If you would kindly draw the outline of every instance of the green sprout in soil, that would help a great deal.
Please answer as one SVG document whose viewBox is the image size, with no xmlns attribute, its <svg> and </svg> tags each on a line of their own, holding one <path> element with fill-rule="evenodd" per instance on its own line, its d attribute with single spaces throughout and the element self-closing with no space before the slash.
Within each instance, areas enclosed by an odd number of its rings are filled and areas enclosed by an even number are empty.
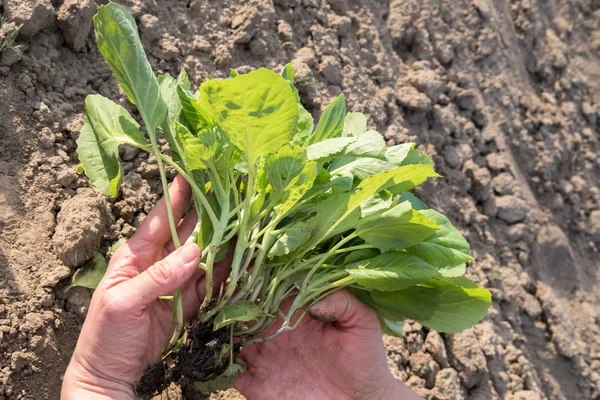
<svg viewBox="0 0 600 400">
<path fill-rule="evenodd" d="M 18 35 L 21 26 L 13 23 L 9 23 L 5 16 L 0 16 L 0 53 L 6 50 L 13 48 L 18 48 L 20 45 L 16 45 L 15 41 Z"/>
<path fill-rule="evenodd" d="M 180 246 L 168 196 L 165 166 L 171 167 L 190 184 L 199 221 L 190 239 L 202 248 L 200 267 L 206 275 L 206 296 L 194 322 L 183 322 L 180 291 L 173 293 L 173 320 L 170 340 L 157 364 L 148 369 L 137 387 L 138 394 L 148 397 L 164 389 L 171 382 L 196 385 L 199 390 L 213 390 L 231 385 L 244 366 L 237 357 L 242 346 L 275 338 L 290 330 L 304 317 L 307 308 L 339 289 L 346 288 L 378 313 L 384 333 L 400 335 L 401 322 L 408 318 L 440 332 L 459 332 L 472 326 L 485 316 L 492 298 L 487 290 L 463 277 L 466 263 L 472 261 L 468 243 L 443 214 L 429 208 L 410 191 L 430 178 L 438 177 L 428 156 L 409 143 L 387 148 L 381 133 L 368 129 L 365 115 L 347 111 L 343 94 L 328 105 L 315 127 L 312 115 L 303 107 L 294 84 L 294 70 L 288 63 L 279 74 L 263 68 L 242 75 L 232 70 L 230 78 L 205 80 L 194 92 L 184 70 L 176 78 L 166 75 L 155 76 L 143 51 L 134 19 L 120 6 L 114 3 L 99 7 L 94 23 L 98 47 L 130 101 L 137 106 L 146 132 L 124 108 L 100 95 L 87 96 L 85 124 L 78 140 L 78 153 L 83 169 L 98 190 L 117 197 L 123 173 L 117 147 L 126 143 L 156 156 L 169 213 L 171 233 L 176 246 Z M 213 293 L 213 267 L 229 253 L 233 254 L 229 282 Z M 274 335 L 257 336 L 275 322 L 279 314 L 284 320 Z M 279 310 L 283 299 L 295 297 L 287 314 Z M 162 152 L 157 144 L 160 138 L 167 139 L 169 152 Z"/>
</svg>

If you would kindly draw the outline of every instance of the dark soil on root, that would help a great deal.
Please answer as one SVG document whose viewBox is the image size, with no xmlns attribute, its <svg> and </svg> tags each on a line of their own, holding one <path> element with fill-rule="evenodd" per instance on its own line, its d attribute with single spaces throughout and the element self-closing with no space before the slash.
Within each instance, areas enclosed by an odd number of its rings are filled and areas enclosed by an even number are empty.
<svg viewBox="0 0 600 400">
<path fill-rule="evenodd" d="M 219 375 L 227 368 L 229 357 L 224 357 L 224 345 L 228 345 L 231 341 L 229 329 L 224 328 L 216 331 L 212 330 L 212 323 L 195 323 L 187 330 L 185 342 L 177 351 L 174 358 L 159 362 L 147 368 L 137 385 L 135 389 L 137 395 L 144 399 L 150 398 L 155 395 L 160 393 L 172 383 L 182 385 L 205 380 L 213 374 Z"/>
</svg>

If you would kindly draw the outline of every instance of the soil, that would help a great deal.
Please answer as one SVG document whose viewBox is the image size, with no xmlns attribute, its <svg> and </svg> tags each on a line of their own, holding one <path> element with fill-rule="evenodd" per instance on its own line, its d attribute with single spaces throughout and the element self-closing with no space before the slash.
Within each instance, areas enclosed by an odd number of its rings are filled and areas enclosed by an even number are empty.
<svg viewBox="0 0 600 400">
<path fill-rule="evenodd" d="M 394 375 L 427 399 L 600 399 L 600 164 L 598 160 L 600 124 L 600 1 L 596 0 L 451 0 L 225 0 L 211 3 L 203 0 L 124 0 L 140 26 L 141 36 L 155 72 L 175 74 L 185 67 L 194 83 L 210 77 L 225 77 L 234 66 L 241 72 L 263 66 L 277 70 L 290 61 L 296 69 L 302 101 L 316 117 L 336 94 L 345 92 L 350 110 L 367 113 L 370 127 L 383 133 L 389 144 L 414 141 L 433 158 L 442 178 L 429 183 L 417 193 L 433 207 L 447 214 L 471 243 L 476 261 L 468 267 L 468 276 L 493 291 L 493 304 L 487 317 L 474 328 L 456 335 L 440 334 L 406 322 L 404 338 L 385 338 L 390 368 Z M 117 239 L 130 237 L 161 193 L 157 170 L 153 160 L 131 148 L 121 149 L 126 174 L 122 196 L 112 201 L 92 191 L 86 178 L 76 174 L 75 141 L 82 125 L 84 97 L 93 92 L 118 100 L 132 110 L 96 49 L 90 30 L 91 0 L 0 0 L 0 12 L 24 26 L 16 48 L 0 56 L 0 394 L 0 399 L 58 399 L 63 375 L 92 295 L 88 289 L 63 290 L 73 272 L 97 250 L 106 251 Z M 233 399 L 241 396 L 232 390 L 212 395 L 216 399 Z M 198 398 L 169 388 L 170 398 Z"/>
</svg>

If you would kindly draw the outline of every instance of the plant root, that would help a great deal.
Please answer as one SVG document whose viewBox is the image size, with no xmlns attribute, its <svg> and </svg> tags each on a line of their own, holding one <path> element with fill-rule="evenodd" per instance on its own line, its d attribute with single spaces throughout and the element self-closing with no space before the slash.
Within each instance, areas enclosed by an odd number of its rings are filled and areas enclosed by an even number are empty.
<svg viewBox="0 0 600 400">
<path fill-rule="evenodd" d="M 231 342 L 230 331 L 227 327 L 213 332 L 212 321 L 205 323 L 195 322 L 187 331 L 185 341 L 177 351 L 173 359 L 161 361 L 148 367 L 136 385 L 135 390 L 136 394 L 143 399 L 149 399 L 163 391 L 172 383 L 182 386 L 197 382 L 202 382 L 213 376 L 216 376 L 224 372 L 229 364 L 229 346 Z M 239 349 L 234 349 L 234 353 L 238 353 Z"/>
</svg>

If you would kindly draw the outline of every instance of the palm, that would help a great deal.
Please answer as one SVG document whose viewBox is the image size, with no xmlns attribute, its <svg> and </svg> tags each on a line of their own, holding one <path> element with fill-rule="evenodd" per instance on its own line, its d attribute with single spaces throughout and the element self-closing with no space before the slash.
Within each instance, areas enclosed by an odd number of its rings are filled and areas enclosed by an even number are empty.
<svg viewBox="0 0 600 400">
<path fill-rule="evenodd" d="M 248 371 L 240 376 L 235 386 L 249 399 L 299 398 L 303 399 L 346 398 L 372 398 L 381 388 L 379 380 L 389 374 L 379 326 L 375 313 L 361 303 L 360 315 L 354 316 L 356 325 L 346 329 L 336 322 L 321 322 L 307 316 L 296 329 L 286 333 L 276 339 L 244 348 L 241 356 L 248 365 Z M 278 328 L 274 327 L 264 333 L 268 335 Z M 354 386 L 353 382 L 362 382 Z M 368 381 L 373 385 L 364 385 Z"/>
</svg>

